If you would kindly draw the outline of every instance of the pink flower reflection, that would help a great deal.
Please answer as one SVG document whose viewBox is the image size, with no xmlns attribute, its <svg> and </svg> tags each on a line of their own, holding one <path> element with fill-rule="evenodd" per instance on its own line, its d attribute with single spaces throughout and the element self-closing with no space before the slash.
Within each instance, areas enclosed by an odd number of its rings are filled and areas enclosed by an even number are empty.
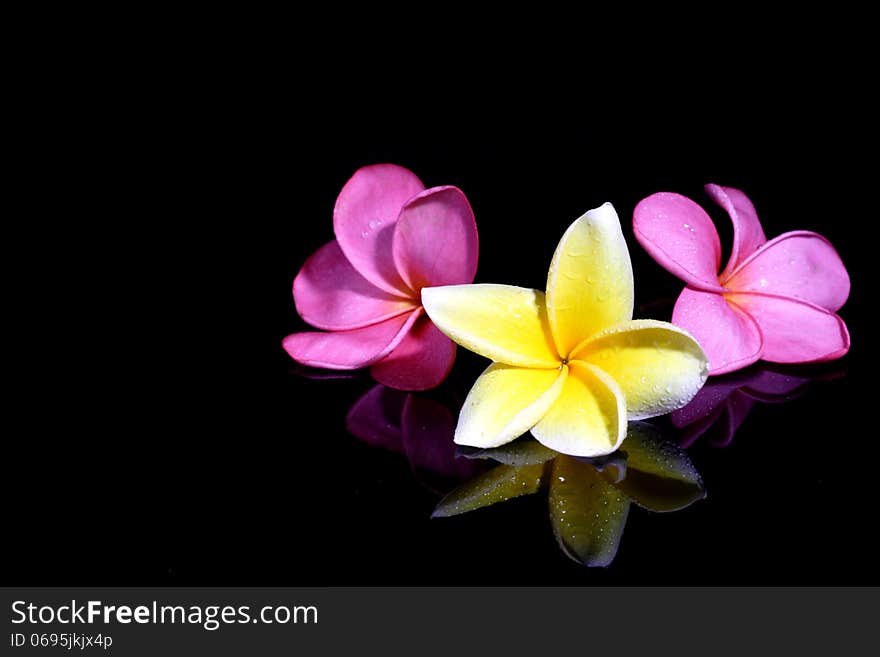
<svg viewBox="0 0 880 657">
<path fill-rule="evenodd" d="M 701 437 L 712 446 L 722 448 L 728 446 L 752 409 L 756 402 L 769 403 L 783 403 L 801 396 L 817 381 L 834 379 L 843 376 L 843 369 L 820 373 L 804 371 L 775 369 L 770 366 L 761 364 L 733 374 L 711 378 L 689 404 L 671 414 L 672 423 L 682 431 L 679 443 L 681 447 L 689 448 Z"/>
<path fill-rule="evenodd" d="M 453 441 L 457 415 L 446 405 L 437 400 L 392 389 L 382 385 L 376 385 L 359 399 L 349 410 L 346 420 L 347 430 L 357 438 L 375 447 L 405 455 L 414 471 L 425 470 L 446 477 L 458 479 L 468 479 L 483 470 L 484 466 L 478 462 L 456 455 L 456 446 Z"/>
</svg>

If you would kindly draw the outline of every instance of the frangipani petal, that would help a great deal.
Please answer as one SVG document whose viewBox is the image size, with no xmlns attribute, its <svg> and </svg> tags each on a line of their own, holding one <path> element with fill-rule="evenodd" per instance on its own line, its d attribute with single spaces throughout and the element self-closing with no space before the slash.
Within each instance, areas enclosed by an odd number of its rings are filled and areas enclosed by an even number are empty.
<svg viewBox="0 0 880 657">
<path fill-rule="evenodd" d="M 463 284 L 473 281 L 477 269 L 478 237 L 473 212 L 464 194 L 457 187 L 445 186 L 428 189 L 409 200 L 403 208 L 394 230 L 393 241 L 393 256 L 398 271 L 406 284 L 413 290 L 419 290 L 423 287 Z"/>
<path fill-rule="evenodd" d="M 426 316 L 421 316 L 392 352 L 371 366 L 371 374 L 375 380 L 390 387 L 402 390 L 427 390 L 438 386 L 448 375 L 454 364 L 456 352 L 456 345 L 440 332 Z"/>
<path fill-rule="evenodd" d="M 625 397 L 617 383 L 608 375 L 591 364 L 574 361 L 569 364 L 569 373 L 561 393 L 545 416 L 531 430 L 532 435 L 545 446 L 562 453 L 574 456 L 601 456 L 615 451 L 626 436 L 627 420 Z"/>
<path fill-rule="evenodd" d="M 709 360 L 709 374 L 714 376 L 742 368 L 758 360 L 762 353 L 763 337 L 755 321 L 739 308 L 728 303 L 722 295 L 698 291 L 685 288 L 677 300 L 673 311 L 672 322 L 688 331 L 698 342 Z"/>
<path fill-rule="evenodd" d="M 544 465 L 537 465 L 518 467 L 500 465 L 458 487 L 443 498 L 432 513 L 432 517 L 449 517 L 482 508 L 517 497 L 539 492 L 544 472 Z"/>
<path fill-rule="evenodd" d="M 303 320 L 315 327 L 327 330 L 346 330 L 364 327 L 416 309 L 414 302 L 387 293 L 374 286 L 356 271 L 343 254 L 338 242 L 334 240 L 323 246 L 308 258 L 293 282 L 293 295 L 297 311 Z"/>
<path fill-rule="evenodd" d="M 421 313 L 419 310 L 406 315 L 402 315 L 362 328 L 347 331 L 327 332 L 303 332 L 290 335 L 283 340 L 283 347 L 293 359 L 305 365 L 330 369 L 356 369 L 370 365 L 382 358 L 398 345 Z"/>
<path fill-rule="evenodd" d="M 752 254 L 767 241 L 753 204 L 743 192 L 737 189 L 711 184 L 707 184 L 705 189 L 709 196 L 719 205 L 727 211 L 733 224 L 733 242 L 731 255 L 721 277 L 722 281 L 746 258 Z"/>
<path fill-rule="evenodd" d="M 793 231 L 774 238 L 742 263 L 725 282 L 728 287 L 736 292 L 749 291 L 803 299 L 833 312 L 839 309 L 847 299 L 850 289 L 850 281 L 846 268 L 832 245 L 821 235 L 807 231 Z"/>
<path fill-rule="evenodd" d="M 632 423 L 622 450 L 626 453 L 627 474 L 617 487 L 640 506 L 656 512 L 666 512 L 682 509 L 705 496 L 705 489 L 699 474 L 684 450 L 661 437 L 655 428 L 642 423 Z"/>
<path fill-rule="evenodd" d="M 630 504 L 628 498 L 612 485 L 591 465 L 561 455 L 553 463 L 549 491 L 549 510 L 554 533 L 563 552 L 572 559 L 587 566 L 608 566 L 614 560 L 625 525 Z"/>
<path fill-rule="evenodd" d="M 497 362 L 532 368 L 558 368 L 561 360 L 555 350 L 549 328 L 543 293 L 535 290 L 505 285 L 475 284 L 426 288 L 422 289 L 422 303 L 429 317 L 442 332 L 459 345 Z"/>
<path fill-rule="evenodd" d="M 717 274 L 720 267 L 721 249 L 717 231 L 708 214 L 691 199 L 675 193 L 660 192 L 643 199 L 634 210 L 633 226 L 636 239 L 655 260 L 672 274 L 682 279 L 690 288 L 713 292 L 722 292 L 723 288 L 718 283 Z"/>
<path fill-rule="evenodd" d="M 484 448 L 495 447 L 510 442 L 532 428 L 548 411 L 562 392 L 568 373 L 568 368 L 564 366 L 559 369 L 529 369 L 494 363 L 487 368 L 474 384 L 463 405 L 455 434 L 455 443 Z"/>
<path fill-rule="evenodd" d="M 637 420 L 664 414 L 685 406 L 697 393 L 708 377 L 708 362 L 700 346 L 687 332 L 669 323 L 652 320 L 637 320 L 627 322 L 602 332 L 582 344 L 572 352 L 571 358 L 591 363 L 612 377 L 624 393 L 629 420 Z"/>
<path fill-rule="evenodd" d="M 752 293 L 728 295 L 731 301 L 745 310 L 759 326 L 764 338 L 762 359 L 779 363 L 798 363 L 826 361 L 841 357 L 849 351 L 850 339 L 846 325 L 839 316 L 819 306 L 792 298 Z"/>
<path fill-rule="evenodd" d="M 573 223 L 563 236 L 554 254 L 548 275 L 546 303 L 551 330 L 559 354 L 565 357 L 584 339 L 607 327 L 632 319 L 633 303 L 633 278 L 630 258 L 617 214 L 609 202 L 598 208 L 591 210 Z"/>
<path fill-rule="evenodd" d="M 338 196 L 334 210 L 334 232 L 342 250 L 348 260 L 361 275 L 376 286 L 388 293 L 407 296 L 411 293 L 396 270 L 392 254 L 392 241 L 395 225 L 401 210 L 407 201 L 425 189 L 424 185 L 412 172 L 400 166 L 389 164 L 380 164 L 360 168 L 345 185 Z"/>
</svg>

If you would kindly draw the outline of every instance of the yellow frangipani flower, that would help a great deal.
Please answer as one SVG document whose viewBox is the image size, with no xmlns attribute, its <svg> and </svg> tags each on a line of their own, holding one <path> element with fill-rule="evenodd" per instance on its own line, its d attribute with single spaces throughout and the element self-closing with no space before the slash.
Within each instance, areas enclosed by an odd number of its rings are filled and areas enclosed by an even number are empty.
<svg viewBox="0 0 880 657">
<path fill-rule="evenodd" d="M 700 389 L 707 378 L 708 362 L 700 346 L 687 332 L 667 322 L 632 319 L 634 291 L 631 261 L 614 206 L 607 203 L 576 220 L 563 235 L 551 262 L 545 294 L 537 290 L 504 285 L 478 284 L 423 288 L 421 302 L 434 324 L 456 343 L 494 361 L 475 382 L 462 408 L 455 435 L 455 443 L 486 448 L 508 443 L 528 431 L 543 444 L 558 452 L 578 456 L 597 456 L 615 452 L 627 434 L 627 422 L 665 414 L 685 405 Z"/>
</svg>

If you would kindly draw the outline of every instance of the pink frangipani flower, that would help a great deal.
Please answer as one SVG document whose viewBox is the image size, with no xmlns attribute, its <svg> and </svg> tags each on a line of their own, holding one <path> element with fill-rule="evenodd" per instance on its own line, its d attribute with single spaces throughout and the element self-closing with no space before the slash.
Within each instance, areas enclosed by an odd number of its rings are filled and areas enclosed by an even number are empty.
<svg viewBox="0 0 880 657">
<path fill-rule="evenodd" d="M 658 263 L 686 283 L 673 311 L 672 322 L 690 332 L 698 340 L 709 360 L 709 373 L 714 376 L 743 368 L 760 359 L 778 363 L 799 363 L 828 361 L 845 355 L 851 343 L 846 325 L 835 312 L 846 302 L 851 282 L 842 261 L 829 241 L 814 231 L 789 231 L 767 242 L 754 207 L 742 191 L 711 184 L 705 190 L 731 217 L 734 230 L 731 258 L 720 275 L 721 249 L 719 236 L 708 214 L 691 199 L 675 193 L 658 192 L 642 200 L 634 210 L 634 230 L 637 240 Z"/>
<path fill-rule="evenodd" d="M 435 327 L 421 306 L 421 287 L 472 283 L 477 269 L 478 239 L 473 212 L 464 194 L 454 186 L 443 186 L 427 189 L 411 171 L 397 165 L 383 164 L 360 168 L 342 189 L 335 204 L 333 222 L 336 239 L 321 247 L 305 263 L 292 284 L 296 309 L 306 322 L 327 332 L 300 332 L 287 336 L 282 344 L 290 356 L 304 365 L 339 370 L 349 370 L 370 366 L 373 378 L 389 387 L 406 390 L 421 390 L 435 387 L 445 379 L 454 364 L 456 345 Z"/>
</svg>

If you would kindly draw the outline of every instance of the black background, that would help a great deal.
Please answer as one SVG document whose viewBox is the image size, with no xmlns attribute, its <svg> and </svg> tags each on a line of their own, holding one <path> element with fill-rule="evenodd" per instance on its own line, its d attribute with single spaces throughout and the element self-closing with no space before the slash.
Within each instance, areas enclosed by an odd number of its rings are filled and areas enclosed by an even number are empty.
<svg viewBox="0 0 880 657">
<path fill-rule="evenodd" d="M 878 583 L 873 474 L 879 451 L 869 401 L 873 383 L 867 322 L 871 277 L 872 186 L 862 158 L 873 152 L 861 78 L 820 57 L 703 72 L 670 68 L 623 77 L 613 89 L 583 74 L 556 85 L 549 75 L 497 77 L 486 67 L 468 82 L 440 69 L 398 79 L 386 60 L 369 54 L 323 73 L 282 50 L 239 58 L 197 52 L 178 63 L 145 58 L 111 68 L 105 51 L 100 68 L 54 60 L 47 95 L 21 133 L 32 145 L 18 169 L 25 195 L 19 244 L 28 258 L 10 282 L 28 303 L 13 323 L 24 335 L 9 348 L 20 369 L 8 401 L 19 425 L 6 435 L 4 582 L 19 584 L 337 585 L 342 584 L 779 584 Z M 684 193 L 709 208 L 729 252 L 730 225 L 701 192 L 707 181 L 740 188 L 751 196 L 769 237 L 793 229 L 817 230 L 832 240 L 849 269 L 854 289 L 841 314 L 852 332 L 853 351 L 833 368 L 847 374 L 787 404 L 757 406 L 727 450 L 699 444 L 690 451 L 710 495 L 681 513 L 661 515 L 632 510 L 617 559 L 609 569 L 585 569 L 563 557 L 551 534 L 544 498 L 531 497 L 451 520 L 428 518 L 439 497 L 414 477 L 404 457 L 369 448 L 346 433 L 343 420 L 350 405 L 373 384 L 366 377 L 318 382 L 294 375 L 279 342 L 287 333 L 306 328 L 294 311 L 289 284 L 307 256 L 332 237 L 332 208 L 337 192 L 358 166 L 389 161 L 411 168 L 427 185 L 454 184 L 464 191 L 475 209 L 481 244 L 478 280 L 542 288 L 554 246 L 571 220 L 609 200 L 621 216 L 635 266 L 637 305 L 674 301 L 681 284 L 648 259 L 632 238 L 631 213 L 638 200 L 660 189 Z M 460 350 L 450 389 L 463 396 L 484 363 Z"/>
</svg>

